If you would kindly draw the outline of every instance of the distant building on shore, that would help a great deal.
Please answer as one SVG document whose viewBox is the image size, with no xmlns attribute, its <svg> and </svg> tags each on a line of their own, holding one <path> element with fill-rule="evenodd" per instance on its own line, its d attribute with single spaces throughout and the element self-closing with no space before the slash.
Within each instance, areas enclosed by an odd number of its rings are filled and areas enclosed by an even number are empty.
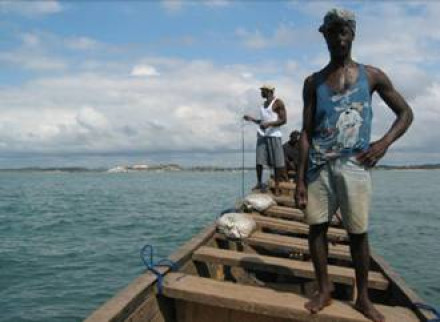
<svg viewBox="0 0 440 322">
<path fill-rule="evenodd" d="M 154 165 L 150 166 L 145 164 L 135 164 L 137 165 L 125 166 L 117 166 L 113 168 L 108 169 L 107 172 L 112 173 L 122 173 L 140 171 L 179 171 L 183 169 L 178 165 L 176 164 L 166 164 Z"/>
</svg>

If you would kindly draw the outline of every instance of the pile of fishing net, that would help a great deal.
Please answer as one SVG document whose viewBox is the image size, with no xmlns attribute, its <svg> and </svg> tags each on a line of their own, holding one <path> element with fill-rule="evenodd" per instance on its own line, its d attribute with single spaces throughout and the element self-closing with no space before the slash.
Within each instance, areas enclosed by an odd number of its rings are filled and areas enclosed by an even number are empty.
<svg viewBox="0 0 440 322">
<path fill-rule="evenodd" d="M 256 230 L 256 224 L 252 217 L 249 214 L 232 212 L 223 214 L 219 219 L 218 217 L 216 224 L 218 232 L 224 235 L 229 239 L 234 240 L 241 240 L 245 239 L 251 235 L 254 230 Z"/>
<path fill-rule="evenodd" d="M 216 222 L 218 232 L 224 235 L 229 239 L 234 240 L 241 240 L 249 237 L 256 228 L 256 224 L 251 215 L 244 213 L 240 213 L 233 210 L 230 212 L 224 213 Z M 250 212 L 255 211 L 262 212 L 274 205 L 276 205 L 276 203 L 272 197 L 266 194 L 260 193 L 252 193 L 245 197 L 241 204 L 237 207 L 246 212 Z"/>
<path fill-rule="evenodd" d="M 275 201 L 270 195 L 262 193 L 252 193 L 245 197 L 243 201 L 243 207 L 245 211 L 255 211 L 262 212 L 269 208 L 270 207 L 276 205 Z"/>
</svg>

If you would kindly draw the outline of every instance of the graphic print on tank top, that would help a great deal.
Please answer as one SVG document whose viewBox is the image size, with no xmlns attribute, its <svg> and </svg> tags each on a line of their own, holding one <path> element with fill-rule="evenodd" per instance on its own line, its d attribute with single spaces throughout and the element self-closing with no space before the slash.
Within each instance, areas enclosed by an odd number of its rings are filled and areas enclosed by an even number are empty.
<svg viewBox="0 0 440 322">
<path fill-rule="evenodd" d="M 317 100 L 315 118 L 315 126 L 312 138 L 312 145 L 310 151 L 309 172 L 313 173 L 328 160 L 336 158 L 342 155 L 353 155 L 368 148 L 370 140 L 372 109 L 371 111 L 371 100 L 368 82 L 364 65 L 359 65 L 359 72 L 357 81 L 344 93 L 335 93 L 325 82 L 322 76 L 318 74 Z"/>
<path fill-rule="evenodd" d="M 352 94 L 358 91 L 358 87 L 352 90 L 343 95 L 336 95 L 331 97 L 332 101 L 339 101 L 340 105 L 335 107 L 335 112 L 340 112 L 336 125 L 338 135 L 336 140 L 338 148 L 340 150 L 348 148 L 356 148 L 356 145 L 363 146 L 363 138 L 359 137 L 361 126 L 363 122 L 362 113 L 365 103 L 351 101 L 349 97 Z"/>
</svg>

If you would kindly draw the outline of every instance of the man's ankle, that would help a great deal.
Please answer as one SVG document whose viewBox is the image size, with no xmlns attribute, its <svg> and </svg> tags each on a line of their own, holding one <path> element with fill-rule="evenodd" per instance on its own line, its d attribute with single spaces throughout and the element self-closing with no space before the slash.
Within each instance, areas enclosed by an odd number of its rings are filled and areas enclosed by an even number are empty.
<svg viewBox="0 0 440 322">
<path fill-rule="evenodd" d="M 371 303 L 371 301 L 368 295 L 369 294 L 358 294 L 357 298 L 356 299 L 356 303 L 362 303 L 364 304 Z"/>
</svg>

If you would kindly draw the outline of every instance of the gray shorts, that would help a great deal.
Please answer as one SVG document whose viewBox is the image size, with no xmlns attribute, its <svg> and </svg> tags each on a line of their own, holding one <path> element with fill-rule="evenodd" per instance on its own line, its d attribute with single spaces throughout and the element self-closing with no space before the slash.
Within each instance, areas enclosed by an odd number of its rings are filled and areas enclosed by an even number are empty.
<svg viewBox="0 0 440 322">
<path fill-rule="evenodd" d="M 281 138 L 279 137 L 268 137 L 258 136 L 257 140 L 256 151 L 256 165 L 264 165 L 275 168 L 283 168 L 285 165 L 284 155 Z"/>
<path fill-rule="evenodd" d="M 337 159 L 329 161 L 319 172 L 319 176 L 308 184 L 308 202 L 305 211 L 305 221 L 310 225 L 319 224 L 332 221 L 330 220 L 339 207 L 341 213 L 344 225 L 349 233 L 358 234 L 367 232 L 372 190 L 370 170 L 361 164 L 353 157 L 341 157 Z"/>
</svg>

